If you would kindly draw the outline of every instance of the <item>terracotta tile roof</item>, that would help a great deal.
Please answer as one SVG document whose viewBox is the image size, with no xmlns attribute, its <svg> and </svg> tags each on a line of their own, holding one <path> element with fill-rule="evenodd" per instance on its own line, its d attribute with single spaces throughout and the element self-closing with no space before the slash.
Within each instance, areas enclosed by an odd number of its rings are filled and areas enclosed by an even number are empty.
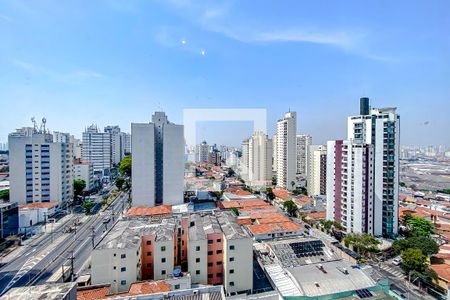
<svg viewBox="0 0 450 300">
<path fill-rule="evenodd" d="M 450 282 L 450 265 L 444 264 L 435 264 L 430 266 L 432 270 L 433 270 L 437 273 L 439 278 L 447 282 Z"/>
<path fill-rule="evenodd" d="M 252 225 L 248 226 L 248 227 L 250 231 L 253 235 L 265 234 L 278 233 L 290 232 L 295 231 L 299 231 L 304 229 L 303 227 L 291 221 L 286 222 L 265 224 Z"/>
<path fill-rule="evenodd" d="M 287 222 L 291 220 L 288 217 L 284 216 L 279 216 L 281 217 L 269 218 L 262 218 L 257 220 L 258 223 L 261 224 L 265 224 L 276 223 Z"/>
<path fill-rule="evenodd" d="M 318 212 L 314 212 L 307 214 L 307 217 L 314 219 L 324 219 L 326 216 L 326 211 L 322 211 Z"/>
<path fill-rule="evenodd" d="M 303 205 L 310 202 L 313 202 L 313 199 L 309 197 L 304 196 L 304 197 L 299 198 L 295 199 L 294 200 L 295 203 L 299 205 Z"/>
<path fill-rule="evenodd" d="M 240 208 L 238 211 L 246 214 L 251 213 L 263 213 L 276 212 L 277 210 L 278 209 L 270 205 L 263 205 L 261 206 L 248 207 Z"/>
<path fill-rule="evenodd" d="M 109 287 L 99 287 L 101 288 L 97 288 L 78 290 L 77 293 L 77 300 L 96 300 L 105 299 L 109 293 Z"/>
<path fill-rule="evenodd" d="M 46 208 L 52 208 L 57 206 L 60 204 L 57 202 L 33 202 L 35 203 L 23 204 L 25 205 L 20 205 L 19 209 L 29 209 Z"/>
<path fill-rule="evenodd" d="M 145 206 L 134 207 L 130 208 L 127 213 L 128 216 L 146 216 L 159 215 L 163 215 L 172 214 L 172 206 L 168 205 L 158 205 L 160 206 L 150 207 L 143 207 Z"/>
<path fill-rule="evenodd" d="M 285 216 L 281 213 L 277 212 L 266 212 L 262 211 L 264 212 L 251 212 L 246 215 L 252 219 L 272 218 L 282 217 Z"/>
<path fill-rule="evenodd" d="M 170 286 L 167 282 L 163 280 L 158 280 L 160 281 L 152 281 L 138 282 L 131 284 L 128 294 L 129 295 L 141 295 L 157 293 L 166 292 L 170 291 Z"/>
<path fill-rule="evenodd" d="M 252 195 L 251 193 L 240 188 L 228 188 L 223 191 L 225 192 L 232 193 L 239 196 L 247 196 Z"/>
<path fill-rule="evenodd" d="M 432 202 L 427 200 L 417 199 L 416 202 L 416 204 L 431 206 L 432 204 Z"/>
<path fill-rule="evenodd" d="M 223 208 L 237 208 L 256 207 L 265 206 L 269 206 L 271 205 L 267 203 L 262 200 L 258 199 L 259 200 L 243 201 L 232 201 L 222 202 L 220 203 Z"/>
<path fill-rule="evenodd" d="M 251 218 L 247 217 L 238 217 L 237 219 L 237 223 L 240 225 L 251 225 L 252 223 L 252 222 Z"/>
<path fill-rule="evenodd" d="M 290 198 L 293 195 L 290 193 L 285 189 L 280 188 L 276 188 L 272 190 L 274 195 L 278 198 L 283 199 L 283 200 L 286 199 Z"/>
</svg>

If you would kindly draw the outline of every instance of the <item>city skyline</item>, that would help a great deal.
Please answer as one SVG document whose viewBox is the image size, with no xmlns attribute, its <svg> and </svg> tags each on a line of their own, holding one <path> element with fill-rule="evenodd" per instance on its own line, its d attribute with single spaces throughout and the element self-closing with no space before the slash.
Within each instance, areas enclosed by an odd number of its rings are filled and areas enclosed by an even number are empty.
<svg viewBox="0 0 450 300">
<path fill-rule="evenodd" d="M 448 22 L 442 12 L 448 10 L 448 2 L 439 2 L 429 5 L 405 1 L 384 4 L 348 2 L 339 5 L 326 3 L 331 8 L 328 13 L 322 9 L 324 2 L 311 4 L 292 2 L 282 7 L 262 1 L 256 10 L 250 3 L 227 2 L 201 3 L 178 1 L 132 2 L 111 1 L 81 4 L 65 3 L 6 1 L 0 5 L 0 32 L 4 39 L 0 47 L 2 73 L 0 83 L 2 93 L 1 104 L 21 114 L 4 114 L 0 127 L 0 143 L 6 142 L 8 133 L 27 124 L 32 116 L 46 116 L 50 129 L 70 133 L 80 138 L 84 128 L 93 122 L 99 125 L 117 124 L 126 132 L 130 132 L 130 122 L 144 122 L 161 107 L 178 124 L 182 124 L 182 109 L 190 108 L 265 108 L 269 111 L 267 125 L 269 137 L 274 133 L 276 121 L 288 108 L 298 113 L 298 132 L 311 134 L 315 143 L 324 144 L 327 140 L 345 137 L 345 116 L 357 114 L 358 98 L 368 96 L 375 107 L 396 106 L 402 117 L 402 145 L 450 145 L 443 128 L 449 128 L 450 120 L 445 116 L 448 106 L 448 93 L 449 45 L 444 38 Z M 234 134 L 233 144 L 238 145 L 248 136 L 248 132 L 241 137 Z M 384 22 L 377 22 L 381 15 Z"/>
</svg>

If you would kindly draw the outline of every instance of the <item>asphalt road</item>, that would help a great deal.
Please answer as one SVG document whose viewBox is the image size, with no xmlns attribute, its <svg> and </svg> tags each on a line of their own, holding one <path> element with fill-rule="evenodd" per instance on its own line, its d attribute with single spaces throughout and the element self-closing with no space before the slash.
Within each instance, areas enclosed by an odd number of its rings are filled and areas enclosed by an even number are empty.
<svg viewBox="0 0 450 300">
<path fill-rule="evenodd" d="M 51 234 L 47 234 L 26 246 L 27 248 L 17 257 L 3 266 L 0 270 L 0 296 L 13 287 L 17 287 L 29 285 L 35 285 L 45 283 L 56 272 L 60 272 L 64 263 L 73 255 L 74 273 L 81 271 L 82 267 L 89 258 L 92 250 L 92 238 L 97 245 L 106 230 L 111 228 L 114 222 L 116 222 L 124 208 L 128 195 L 122 192 L 110 206 L 107 210 L 87 217 L 86 220 L 77 226 L 77 230 L 70 233 L 63 233 L 64 226 L 60 226 L 59 229 Z M 72 225 L 76 219 L 80 219 L 84 215 L 70 215 L 69 220 L 63 225 Z M 110 221 L 106 224 L 103 223 L 105 217 L 109 217 Z"/>
</svg>

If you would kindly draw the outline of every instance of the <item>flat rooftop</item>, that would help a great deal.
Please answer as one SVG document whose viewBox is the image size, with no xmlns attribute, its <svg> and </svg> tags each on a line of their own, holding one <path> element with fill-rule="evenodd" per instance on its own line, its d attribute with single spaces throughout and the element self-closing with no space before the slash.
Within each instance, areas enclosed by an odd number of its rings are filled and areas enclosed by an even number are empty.
<svg viewBox="0 0 450 300">
<path fill-rule="evenodd" d="M 237 239 L 250 238 L 249 234 L 241 225 L 237 224 L 236 217 L 233 212 L 229 211 L 220 211 L 215 213 L 218 222 L 221 227 L 222 231 L 227 239 L 230 240 Z"/>
</svg>

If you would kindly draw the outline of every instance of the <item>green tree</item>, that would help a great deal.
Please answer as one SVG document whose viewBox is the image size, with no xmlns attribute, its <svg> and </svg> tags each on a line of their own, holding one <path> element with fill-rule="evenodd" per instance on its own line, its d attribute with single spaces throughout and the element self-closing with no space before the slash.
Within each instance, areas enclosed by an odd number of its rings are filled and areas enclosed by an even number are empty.
<svg viewBox="0 0 450 300">
<path fill-rule="evenodd" d="M 82 205 L 84 209 L 86 214 L 89 214 L 94 206 L 95 204 L 92 202 L 84 202 L 83 205 Z"/>
<path fill-rule="evenodd" d="M 4 190 L 0 191 L 0 199 L 4 201 L 9 201 L 9 199 L 10 191 L 8 190 Z"/>
<path fill-rule="evenodd" d="M 400 182 L 399 185 L 402 187 L 406 187 L 406 184 L 404 182 Z"/>
<path fill-rule="evenodd" d="M 235 172 L 232 168 L 228 168 L 227 176 L 230 177 L 231 177 L 235 175 Z"/>
<path fill-rule="evenodd" d="M 122 175 L 126 175 L 131 177 L 132 171 L 132 159 L 131 155 L 128 155 L 123 158 L 119 165 L 119 171 Z"/>
<path fill-rule="evenodd" d="M 362 256 L 366 256 L 370 253 L 375 253 L 379 251 L 378 246 L 380 243 L 380 241 L 374 237 L 366 233 L 358 234 L 354 233 L 356 234 L 348 234 L 344 239 L 344 244 L 347 245 L 351 245 L 353 246 L 353 250 Z"/>
<path fill-rule="evenodd" d="M 115 181 L 115 183 L 116 187 L 120 190 L 122 190 L 123 186 L 124 186 L 125 180 L 123 177 L 119 176 L 118 176 Z"/>
<path fill-rule="evenodd" d="M 292 200 L 287 200 L 283 202 L 283 206 L 284 210 L 290 214 L 292 216 L 294 216 L 298 210 L 298 208 L 294 201 Z"/>
<path fill-rule="evenodd" d="M 266 189 L 266 193 L 267 197 L 268 200 L 273 201 L 275 198 L 275 194 L 273 193 L 273 189 L 269 187 L 269 188 Z"/>
<path fill-rule="evenodd" d="M 404 250 L 401 255 L 402 260 L 402 264 L 401 266 L 404 271 L 408 274 L 411 271 L 415 271 L 421 273 L 426 270 L 426 258 L 425 256 L 420 249 L 409 248 L 409 249 Z"/>
<path fill-rule="evenodd" d="M 432 239 L 428 237 L 420 236 L 413 236 L 405 239 L 397 240 L 393 244 L 392 248 L 396 254 L 399 254 L 407 249 L 411 248 L 416 249 L 420 249 L 425 256 L 430 256 L 439 252 L 439 248 L 436 242 Z"/>
<path fill-rule="evenodd" d="M 272 178 L 272 185 L 275 186 L 277 185 L 277 179 L 274 175 Z"/>
<path fill-rule="evenodd" d="M 237 208 L 235 207 L 231 208 L 231 209 L 236 216 L 239 216 L 239 212 Z"/>
<path fill-rule="evenodd" d="M 74 180 L 73 184 L 74 192 L 74 196 L 75 200 L 78 196 L 80 196 L 83 191 L 84 190 L 86 186 L 86 182 L 84 180 L 78 179 L 76 180 Z"/>
<path fill-rule="evenodd" d="M 402 221 L 402 223 L 410 229 L 415 235 L 428 237 L 434 233 L 435 228 L 434 224 L 430 221 L 424 218 L 418 217 L 416 216 L 406 215 Z"/>
</svg>

